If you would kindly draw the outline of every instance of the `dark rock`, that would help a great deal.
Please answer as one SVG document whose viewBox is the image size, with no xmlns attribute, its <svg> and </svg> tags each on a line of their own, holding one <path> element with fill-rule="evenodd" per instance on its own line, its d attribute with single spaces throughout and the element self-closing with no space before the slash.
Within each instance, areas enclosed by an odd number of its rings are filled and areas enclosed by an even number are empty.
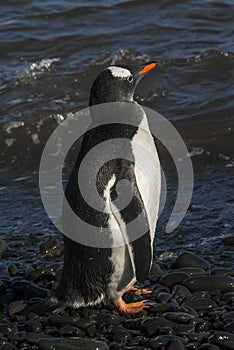
<svg viewBox="0 0 234 350">
<path fill-rule="evenodd" d="M 27 304 L 23 301 L 15 301 L 11 303 L 8 307 L 8 313 L 10 317 L 17 313 L 18 313 L 24 309 L 26 305 Z"/>
<path fill-rule="evenodd" d="M 197 267 L 205 269 L 208 269 L 210 266 L 210 264 L 205 260 L 197 255 L 194 254 L 189 252 L 184 252 L 179 256 L 178 256 L 176 260 L 172 263 L 171 268 L 175 268 L 175 269 L 179 268 L 190 267 Z"/>
<path fill-rule="evenodd" d="M 142 319 L 140 318 L 138 319 L 131 319 L 123 321 L 122 325 L 127 329 L 134 330 L 142 330 Z"/>
<path fill-rule="evenodd" d="M 167 348 L 169 350 L 181 350 L 185 349 L 184 345 L 180 339 L 175 339 L 171 340 Z"/>
<path fill-rule="evenodd" d="M 209 343 L 205 343 L 204 345 L 203 343 L 199 349 L 200 350 L 219 350 L 221 349 L 217 346 Z"/>
<path fill-rule="evenodd" d="M 55 265 L 46 266 L 39 268 L 34 269 L 26 273 L 26 278 L 31 281 L 39 281 L 43 279 L 51 280 L 55 280 L 54 279 L 58 270 L 61 269 L 61 266 L 57 264 L 53 264 Z"/>
<path fill-rule="evenodd" d="M 178 284 L 182 284 L 183 281 L 189 278 L 189 275 L 183 272 L 173 272 L 166 274 L 161 277 L 159 282 L 164 285 L 170 288 Z"/>
<path fill-rule="evenodd" d="M 186 323 L 190 321 L 190 320 L 194 318 L 194 316 L 190 314 L 182 312 L 167 312 L 163 314 L 163 318 L 164 317 L 172 321 L 174 321 L 178 323 Z"/>
<path fill-rule="evenodd" d="M 162 347 L 167 345 L 173 341 L 177 340 L 178 342 L 179 340 L 182 345 L 187 343 L 185 339 L 182 338 L 175 335 L 161 335 L 150 341 L 150 346 L 151 344 L 152 349 L 158 349 Z M 184 349 L 183 346 L 182 349 Z"/>
<path fill-rule="evenodd" d="M 189 306 L 193 308 L 194 310 L 199 311 L 207 312 L 212 310 L 217 307 L 217 305 L 212 299 L 204 298 L 198 298 L 196 299 L 192 299 L 188 301 L 183 304 L 185 306 Z"/>
<path fill-rule="evenodd" d="M 151 336 L 157 333 L 160 328 L 163 327 L 172 327 L 172 328 L 178 325 L 178 323 L 171 321 L 165 318 L 159 317 L 153 317 L 155 318 L 150 318 L 146 319 L 142 322 L 142 326 L 145 331 Z"/>
<path fill-rule="evenodd" d="M 222 241 L 225 245 L 232 245 L 230 246 L 234 245 L 234 236 L 227 236 L 229 237 L 225 237 Z"/>
<path fill-rule="evenodd" d="M 177 310 L 176 309 L 176 308 L 174 304 L 172 304 L 156 303 L 151 306 L 150 306 L 149 310 L 154 314 L 155 314 L 172 311 L 172 312 Z"/>
<path fill-rule="evenodd" d="M 227 292 L 229 293 L 222 294 L 222 300 L 226 303 L 230 303 L 234 302 L 234 292 Z"/>
<path fill-rule="evenodd" d="M 42 323 L 41 323 L 37 321 L 28 321 L 27 323 L 26 321 L 25 328 L 27 332 L 38 333 L 42 332 Z"/>
<path fill-rule="evenodd" d="M 175 335 L 175 332 L 172 327 L 164 327 L 160 328 L 160 329 L 158 333 L 160 335 Z"/>
<path fill-rule="evenodd" d="M 74 320 L 73 325 L 75 325 L 77 327 L 82 329 L 86 329 L 96 324 L 97 322 L 96 320 L 92 319 L 79 319 L 75 321 Z"/>
<path fill-rule="evenodd" d="M 68 325 L 63 326 L 59 331 L 59 334 L 62 336 L 68 336 L 73 337 L 71 336 L 83 338 L 84 336 L 84 335 L 83 331 L 78 328 L 67 324 Z"/>
<path fill-rule="evenodd" d="M 88 336 L 92 338 L 96 336 L 97 335 L 97 331 L 96 324 L 95 326 L 94 324 L 90 326 L 85 329 L 85 332 Z"/>
<path fill-rule="evenodd" d="M 44 333 L 29 333 L 26 337 L 26 342 L 28 342 L 30 344 L 37 344 L 40 339 L 44 339 L 46 338 L 50 339 L 53 338 L 49 335 Z"/>
<path fill-rule="evenodd" d="M 183 333 L 194 333 L 195 331 L 195 326 L 192 322 L 191 324 L 182 324 L 177 326 L 176 329 L 176 333 L 177 335 L 181 335 L 182 334 L 183 336 Z"/>
<path fill-rule="evenodd" d="M 182 285 L 175 285 L 172 291 L 172 295 L 179 304 L 188 299 L 192 296 L 191 292 L 185 287 Z"/>
<path fill-rule="evenodd" d="M 199 320 L 201 321 L 197 322 L 196 328 L 196 332 L 198 333 L 202 332 L 206 332 L 210 330 L 209 329 L 208 322 L 205 320 Z"/>
<path fill-rule="evenodd" d="M 123 346 L 126 346 L 128 342 L 131 338 L 131 333 L 122 327 L 117 327 L 113 335 L 113 340 L 117 342 Z"/>
<path fill-rule="evenodd" d="M 210 334 L 209 332 L 191 333 L 188 333 L 184 332 L 186 333 L 180 334 L 186 337 L 190 341 L 196 341 L 200 343 L 202 341 L 204 341 L 204 339 L 209 339 L 207 338 L 211 335 Z"/>
<path fill-rule="evenodd" d="M 126 346 L 125 345 L 124 350 L 145 350 L 145 347 L 137 346 Z"/>
<path fill-rule="evenodd" d="M 42 255 L 43 256 L 49 258 L 53 258 L 61 256 L 63 254 L 63 250 L 64 250 L 60 243 L 55 237 L 52 237 L 50 238 L 40 246 L 40 251 Z"/>
<path fill-rule="evenodd" d="M 219 331 L 215 331 L 211 338 L 210 339 L 211 343 L 215 344 L 216 345 L 222 347 L 220 348 L 230 349 L 234 349 L 234 334 L 232 334 L 228 332 Z"/>
<path fill-rule="evenodd" d="M 233 321 L 229 323 L 227 323 L 224 327 L 224 331 L 231 333 L 233 333 L 234 335 L 234 321 Z"/>
<path fill-rule="evenodd" d="M 66 316 L 52 315 L 48 317 L 48 323 L 51 325 L 60 326 L 58 325 L 63 325 L 67 324 L 74 325 L 75 322 L 79 320 L 79 316 Z"/>
<path fill-rule="evenodd" d="M 151 267 L 149 275 L 151 276 L 153 275 L 157 275 L 161 276 L 165 273 L 164 272 L 161 268 L 159 264 L 155 263 L 153 263 Z"/>
<path fill-rule="evenodd" d="M 214 275 L 229 276 L 234 276 L 234 270 L 229 268 L 216 268 L 212 270 L 211 269 L 211 274 Z"/>
<path fill-rule="evenodd" d="M 144 337 L 146 336 L 140 335 L 138 336 L 134 336 L 134 338 L 130 340 L 129 341 L 129 348 L 130 346 L 135 347 L 141 345 L 147 344 L 146 343 L 148 340 L 148 338 Z"/>
<path fill-rule="evenodd" d="M 120 318 L 112 314 L 108 313 L 99 313 L 95 318 L 98 324 L 115 325 L 119 325 L 120 323 Z"/>
<path fill-rule="evenodd" d="M 184 281 L 184 284 L 189 290 L 194 291 L 200 291 L 204 290 L 211 291 L 215 289 L 217 290 L 217 289 L 221 291 L 222 292 L 233 292 L 234 290 L 234 279 L 230 277 L 224 276 L 198 276 L 196 277 L 191 277 Z"/>
<path fill-rule="evenodd" d="M 158 298 L 159 302 L 163 303 L 167 303 L 171 300 L 172 296 L 171 294 L 165 292 L 161 292 L 158 296 Z"/>
<path fill-rule="evenodd" d="M 11 303 L 15 297 L 15 294 L 13 293 L 9 293 L 11 292 L 7 293 L 7 292 L 1 296 L 0 299 L 0 305 L 7 304 Z"/>
<path fill-rule="evenodd" d="M 7 251 L 9 249 L 8 246 L 7 242 L 3 240 L 0 239 L 0 254 L 3 252 Z"/>
<path fill-rule="evenodd" d="M 11 334 L 15 334 L 18 332 L 18 328 L 17 325 L 7 322 L 9 323 L 0 323 L 0 333 L 4 336 L 9 336 Z"/>
<path fill-rule="evenodd" d="M 11 276 L 15 276 L 16 275 L 18 271 L 18 267 L 14 264 L 11 264 L 10 266 L 9 264 L 8 271 L 10 275 Z"/>
<path fill-rule="evenodd" d="M 48 295 L 48 290 L 44 288 L 38 287 L 37 285 L 26 280 L 20 280 L 22 281 L 17 281 L 13 282 L 11 286 L 13 290 L 17 292 L 17 296 L 19 297 L 26 298 L 31 298 L 35 297 L 44 298 Z"/>
<path fill-rule="evenodd" d="M 222 316 L 224 320 L 228 319 L 229 321 L 234 320 L 234 311 L 230 311 L 230 312 L 223 313 Z"/>
<path fill-rule="evenodd" d="M 181 306 L 176 310 L 179 312 L 184 312 L 194 316 L 196 318 L 198 318 L 198 313 L 191 307 L 187 305 L 188 306 Z"/>
<path fill-rule="evenodd" d="M 196 267 L 183 267 L 185 268 L 181 268 L 176 271 L 181 272 L 187 273 L 189 276 L 193 276 L 206 275 L 206 271 L 204 269 Z"/>
<path fill-rule="evenodd" d="M 103 341 L 99 341 L 85 338 L 78 338 L 72 337 L 74 338 L 58 338 L 46 339 L 42 339 L 38 341 L 38 345 L 40 350 L 52 350 L 50 349 L 57 350 L 98 350 L 109 350 L 109 346 Z"/>
</svg>

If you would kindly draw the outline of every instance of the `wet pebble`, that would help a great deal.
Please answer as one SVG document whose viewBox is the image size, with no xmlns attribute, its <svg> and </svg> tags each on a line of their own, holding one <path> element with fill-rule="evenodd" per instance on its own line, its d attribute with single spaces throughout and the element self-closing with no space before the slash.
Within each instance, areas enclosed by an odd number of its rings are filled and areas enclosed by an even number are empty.
<svg viewBox="0 0 234 350">
<path fill-rule="evenodd" d="M 202 290 L 210 291 L 215 290 L 213 289 L 219 290 L 222 292 L 233 292 L 234 290 L 234 279 L 230 277 L 224 276 L 197 276 L 195 277 L 191 277 L 184 281 L 184 285 L 191 291 L 204 291 Z"/>
<path fill-rule="evenodd" d="M 26 321 L 25 328 L 27 332 L 40 333 L 42 330 L 42 323 L 41 323 L 37 321 L 28 321 L 27 323 Z"/>
<path fill-rule="evenodd" d="M 191 293 L 185 286 L 181 285 L 175 285 L 172 291 L 172 295 L 179 304 L 186 300 L 191 298 L 192 294 Z"/>
<path fill-rule="evenodd" d="M 189 278 L 189 276 L 187 273 L 183 272 L 173 272 L 166 274 L 161 277 L 159 282 L 164 285 L 170 288 L 171 288 L 177 284 L 179 284 L 183 282 L 185 280 Z"/>
<path fill-rule="evenodd" d="M 179 272 L 183 272 L 189 275 L 190 276 L 206 275 L 206 271 L 204 269 L 196 267 L 184 267 L 177 270 Z"/>
<path fill-rule="evenodd" d="M 26 339 L 25 339 L 27 343 L 32 344 L 37 344 L 40 339 L 51 338 L 53 337 L 49 335 L 44 333 L 29 333 L 28 335 L 27 333 Z"/>
<path fill-rule="evenodd" d="M 203 343 L 199 349 L 202 350 L 219 350 L 221 349 L 217 346 L 209 343 L 205 343 L 204 345 Z"/>
<path fill-rule="evenodd" d="M 196 299 L 191 299 L 183 304 L 184 306 L 188 306 L 192 307 L 195 311 L 200 311 L 207 312 L 212 310 L 217 307 L 217 305 L 212 299 L 208 298 L 194 298 Z"/>
<path fill-rule="evenodd" d="M 57 350 L 98 350 L 109 350 L 109 347 L 106 342 L 85 338 L 77 338 L 74 337 L 70 338 L 58 338 L 46 339 L 42 339 L 38 341 L 38 345 L 40 350 L 52 350 L 50 349 Z"/>
<path fill-rule="evenodd" d="M 234 334 L 234 321 L 233 321 L 229 323 L 227 323 L 224 327 L 224 331 L 226 331 Z"/>
<path fill-rule="evenodd" d="M 184 345 L 180 339 L 174 339 L 170 341 L 168 346 L 167 349 L 170 350 L 183 350 L 185 349 Z"/>
<path fill-rule="evenodd" d="M 229 246 L 232 245 L 234 245 L 234 236 L 227 236 L 229 237 L 225 237 L 222 241 L 223 243 Z"/>
<path fill-rule="evenodd" d="M 57 271 L 61 268 L 60 265 L 56 264 L 48 266 L 46 266 L 34 269 L 26 273 L 26 278 L 29 280 L 35 282 L 33 281 L 43 280 L 41 279 L 53 280 L 56 275 Z"/>
<path fill-rule="evenodd" d="M 83 329 L 87 329 L 92 326 L 96 325 L 97 321 L 93 319 L 79 319 L 75 321 L 74 320 L 73 325 L 74 325 L 78 327 L 79 328 Z"/>
<path fill-rule="evenodd" d="M 151 276 L 153 275 L 157 275 L 161 276 L 165 273 L 162 269 L 159 264 L 155 263 L 153 263 L 151 267 L 149 275 Z"/>
<path fill-rule="evenodd" d="M 180 342 L 182 345 L 187 343 L 187 342 L 184 338 L 176 336 L 177 335 L 160 335 L 150 341 L 150 346 L 151 344 L 152 349 L 158 349 L 171 343 L 171 342 L 176 340 Z M 183 347 L 182 348 L 183 350 Z"/>
<path fill-rule="evenodd" d="M 98 324 L 115 325 L 119 325 L 120 323 L 120 318 L 112 314 L 108 313 L 99 313 L 95 318 Z"/>
<path fill-rule="evenodd" d="M 63 253 L 64 248 L 63 247 L 60 243 L 55 237 L 52 237 L 50 238 L 40 246 L 40 253 L 41 253 L 43 257 L 52 258 L 58 257 L 62 255 Z"/>
<path fill-rule="evenodd" d="M 205 343 L 207 344 L 202 344 L 200 348 L 198 349 L 201 350 L 219 350 L 221 349 L 217 346 L 209 343 Z"/>
<path fill-rule="evenodd" d="M 26 305 L 26 303 L 25 302 L 20 300 L 21 301 L 15 301 L 11 303 L 8 307 L 8 313 L 10 317 L 17 313 L 18 313 L 24 309 Z"/>
<path fill-rule="evenodd" d="M 234 334 L 228 333 L 230 332 L 216 331 L 211 338 L 211 342 L 218 346 L 220 346 L 226 349 L 234 349 Z"/>
<path fill-rule="evenodd" d="M 196 341 L 200 343 L 202 341 L 204 341 L 204 339 L 209 339 L 207 338 L 211 335 L 210 334 L 209 332 L 191 333 L 187 332 L 189 333 L 184 333 L 182 334 L 181 332 L 181 335 L 185 336 L 189 341 L 194 341 L 192 342 Z"/>
<path fill-rule="evenodd" d="M 222 300 L 226 303 L 230 303 L 234 302 L 234 292 L 227 292 L 229 293 L 222 294 Z"/>
<path fill-rule="evenodd" d="M 54 325 L 57 326 L 67 324 L 74 325 L 75 322 L 79 320 L 79 316 L 64 316 L 56 315 L 52 315 L 48 317 L 48 322 L 50 325 Z"/>
<path fill-rule="evenodd" d="M 172 263 L 171 268 L 175 269 L 179 268 L 190 267 L 198 267 L 206 270 L 207 269 L 210 267 L 210 264 L 205 260 L 201 257 L 197 255 L 190 252 L 184 252 L 176 258 L 176 260 Z"/>
<path fill-rule="evenodd" d="M 15 276 L 16 275 L 18 271 L 18 267 L 14 264 L 12 264 L 8 266 L 8 271 L 10 275 L 11 276 Z"/>
<path fill-rule="evenodd" d="M 117 327 L 114 332 L 113 336 L 113 340 L 124 346 L 127 345 L 128 341 L 132 338 L 131 335 L 131 333 L 122 327 Z"/>
<path fill-rule="evenodd" d="M 66 324 L 68 325 L 66 325 L 59 329 L 59 334 L 62 336 L 68 336 L 72 337 L 73 336 L 83 338 L 84 336 L 84 332 L 80 329 L 79 328 Z"/>
<path fill-rule="evenodd" d="M 1 239 L 0 240 L 0 254 L 3 252 L 7 251 L 9 248 L 7 242 Z"/>
<path fill-rule="evenodd" d="M 7 322 L 8 323 L 0 323 L 0 333 L 4 336 L 9 336 L 11 334 L 16 334 L 18 332 L 18 328 L 16 324 Z"/>
<path fill-rule="evenodd" d="M 169 320 L 162 317 L 153 317 L 155 318 L 150 318 L 146 319 L 142 322 L 142 326 L 145 331 L 151 336 L 157 333 L 158 329 L 162 327 L 172 327 L 172 328 L 178 325 L 178 323 Z"/>
<path fill-rule="evenodd" d="M 229 268 L 216 268 L 212 270 L 211 269 L 211 274 L 214 275 L 229 276 L 234 276 L 234 270 Z"/>
<path fill-rule="evenodd" d="M 178 323 L 186 323 L 190 321 L 190 320 L 194 318 L 194 316 L 190 314 L 183 312 L 167 312 L 163 314 L 163 317 L 172 321 L 174 321 Z"/>
</svg>

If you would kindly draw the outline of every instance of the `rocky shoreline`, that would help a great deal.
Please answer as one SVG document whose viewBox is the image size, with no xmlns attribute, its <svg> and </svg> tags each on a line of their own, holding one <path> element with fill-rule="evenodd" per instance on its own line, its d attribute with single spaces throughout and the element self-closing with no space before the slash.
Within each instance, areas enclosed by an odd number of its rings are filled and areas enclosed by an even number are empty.
<svg viewBox="0 0 234 350">
<path fill-rule="evenodd" d="M 68 310 L 57 312 L 47 309 L 46 298 L 55 288 L 61 275 L 61 261 L 55 264 L 53 260 L 62 255 L 63 248 L 57 240 L 52 238 L 40 246 L 41 254 L 51 259 L 46 266 L 31 268 L 23 273 L 18 271 L 17 265 L 13 264 L 8 266 L 8 274 L 0 273 L 0 305 L 1 309 L 0 332 L 0 350 L 11 350 L 15 349 L 28 350 L 81 350 L 116 350 L 127 349 L 131 350 L 162 349 L 174 350 L 187 349 L 215 350 L 222 349 L 234 349 L 234 271 L 230 266 L 225 267 L 215 266 L 199 256 L 190 252 L 184 252 L 175 258 L 153 263 L 149 278 L 143 285 L 153 292 L 143 297 L 153 303 L 148 309 L 133 315 L 121 314 L 111 305 L 104 305 L 94 308 L 85 308 L 78 310 Z M 6 242 L 0 241 L 1 260 L 8 259 L 10 255 Z M 124 297 L 126 302 L 141 300 L 142 296 L 129 292 Z M 30 311 L 29 305 L 38 305 L 39 301 L 42 306 L 35 312 Z"/>
</svg>

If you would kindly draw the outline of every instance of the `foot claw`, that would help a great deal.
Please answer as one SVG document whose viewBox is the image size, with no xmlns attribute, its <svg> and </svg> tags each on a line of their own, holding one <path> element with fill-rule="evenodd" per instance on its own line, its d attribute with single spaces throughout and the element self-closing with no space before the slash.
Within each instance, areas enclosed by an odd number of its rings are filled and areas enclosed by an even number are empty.
<svg viewBox="0 0 234 350">
<path fill-rule="evenodd" d="M 151 306 L 148 304 L 148 300 L 139 301 L 139 302 L 128 303 L 128 304 L 124 302 L 122 298 L 121 298 L 116 301 L 115 300 L 115 304 L 121 312 L 130 313 L 137 313 L 143 310 L 144 309 L 148 308 Z"/>
<path fill-rule="evenodd" d="M 148 294 L 152 293 L 152 291 L 144 288 L 137 288 L 134 286 L 132 286 L 125 291 L 127 292 L 134 292 L 136 294 L 141 295 Z"/>
</svg>

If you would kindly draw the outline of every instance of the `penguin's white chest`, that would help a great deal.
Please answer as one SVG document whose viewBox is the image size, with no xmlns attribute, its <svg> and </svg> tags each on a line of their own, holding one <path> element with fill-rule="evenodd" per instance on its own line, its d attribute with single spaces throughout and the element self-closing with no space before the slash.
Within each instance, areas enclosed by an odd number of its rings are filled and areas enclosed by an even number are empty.
<svg viewBox="0 0 234 350">
<path fill-rule="evenodd" d="M 160 198 L 161 184 L 161 177 L 160 164 L 159 159 L 154 140 L 150 132 L 148 122 L 146 116 L 144 116 L 137 132 L 134 136 L 131 142 L 135 165 L 134 170 L 135 175 L 138 189 L 140 194 L 149 220 L 150 232 L 152 240 L 154 236 L 158 214 Z"/>
</svg>

